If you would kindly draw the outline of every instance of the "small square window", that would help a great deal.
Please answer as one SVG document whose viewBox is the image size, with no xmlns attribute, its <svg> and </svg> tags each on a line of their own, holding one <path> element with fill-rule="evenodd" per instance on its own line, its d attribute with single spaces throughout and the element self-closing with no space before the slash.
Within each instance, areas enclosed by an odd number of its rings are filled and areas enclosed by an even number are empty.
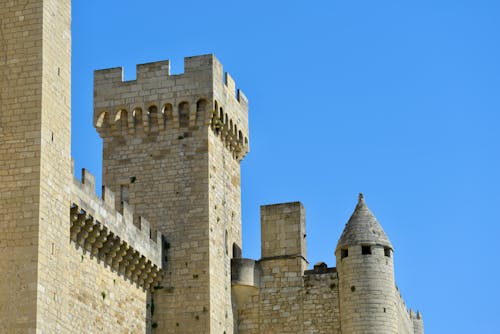
<svg viewBox="0 0 500 334">
<path fill-rule="evenodd" d="M 362 246 L 362 255 L 367 255 L 371 254 L 371 247 L 369 246 Z"/>
<path fill-rule="evenodd" d="M 341 259 L 346 258 L 344 257 L 348 257 L 348 249 L 341 249 Z"/>
<path fill-rule="evenodd" d="M 391 249 L 388 247 L 384 247 L 384 255 L 387 257 L 391 257 Z"/>
</svg>

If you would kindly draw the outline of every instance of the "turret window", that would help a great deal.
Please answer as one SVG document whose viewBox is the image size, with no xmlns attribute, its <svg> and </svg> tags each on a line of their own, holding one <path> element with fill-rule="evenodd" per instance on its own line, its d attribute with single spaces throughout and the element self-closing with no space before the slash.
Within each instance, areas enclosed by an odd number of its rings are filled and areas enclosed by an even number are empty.
<svg viewBox="0 0 500 334">
<path fill-rule="evenodd" d="M 371 247 L 369 246 L 362 246 L 362 255 L 368 255 L 372 254 L 371 249 Z"/>
<path fill-rule="evenodd" d="M 346 247 L 345 249 L 341 249 L 341 259 L 346 258 L 344 257 L 348 257 L 348 250 Z"/>
<path fill-rule="evenodd" d="M 391 257 L 391 249 L 388 247 L 384 247 L 384 255 L 387 257 Z"/>
</svg>

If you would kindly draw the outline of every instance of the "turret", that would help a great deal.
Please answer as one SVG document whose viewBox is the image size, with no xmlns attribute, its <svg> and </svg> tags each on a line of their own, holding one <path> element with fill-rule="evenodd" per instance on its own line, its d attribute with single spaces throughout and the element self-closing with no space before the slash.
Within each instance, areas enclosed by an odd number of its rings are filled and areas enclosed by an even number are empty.
<svg viewBox="0 0 500 334">
<path fill-rule="evenodd" d="M 391 243 L 378 222 L 366 204 L 362 194 L 360 194 L 358 203 L 339 240 L 335 251 L 339 282 L 341 329 L 342 333 L 397 333 L 397 311 L 395 305 L 395 289 L 393 259 L 393 248 Z"/>
</svg>

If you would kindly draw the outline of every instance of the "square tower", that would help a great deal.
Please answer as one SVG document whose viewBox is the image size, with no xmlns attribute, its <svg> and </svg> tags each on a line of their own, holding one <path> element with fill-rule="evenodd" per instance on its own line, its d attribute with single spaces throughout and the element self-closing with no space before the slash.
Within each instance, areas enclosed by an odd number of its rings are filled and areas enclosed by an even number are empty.
<svg viewBox="0 0 500 334">
<path fill-rule="evenodd" d="M 123 70 L 119 68 L 96 71 L 94 79 L 94 123 L 104 142 L 103 155 L 103 182 L 117 194 L 117 204 L 127 202 L 137 214 L 146 217 L 166 238 L 167 258 L 165 279 L 152 296 L 155 307 L 153 318 L 160 331 L 171 333 L 233 333 L 233 316 L 231 296 L 230 263 L 234 251 L 241 248 L 240 161 L 248 151 L 248 101 L 241 91 L 236 91 L 234 81 L 228 73 L 224 74 L 222 66 L 212 54 L 185 58 L 183 74 L 169 75 L 170 61 L 137 65 L 137 80 L 123 81 Z"/>
<path fill-rule="evenodd" d="M 53 0 L 0 1 L 0 174 L 2 181 L 0 195 L 0 333 L 70 333 L 66 299 L 68 288 L 66 255 L 69 246 L 68 209 L 71 175 L 70 141 L 71 133 L 70 119 L 71 21 L 71 1 Z"/>
</svg>

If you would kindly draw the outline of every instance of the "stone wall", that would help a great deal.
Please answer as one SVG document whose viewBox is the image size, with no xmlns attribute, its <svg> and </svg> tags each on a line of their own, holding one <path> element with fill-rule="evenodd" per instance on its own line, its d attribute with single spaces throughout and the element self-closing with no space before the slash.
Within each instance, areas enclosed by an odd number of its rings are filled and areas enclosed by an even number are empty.
<svg viewBox="0 0 500 334">
<path fill-rule="evenodd" d="M 411 315 L 413 320 L 414 333 L 417 334 L 424 334 L 424 325 L 423 320 L 419 311 L 417 314 L 412 313 Z"/>
<path fill-rule="evenodd" d="M 68 294 L 68 308 L 65 312 L 68 316 L 68 323 L 72 333 L 125 333 L 144 334 L 150 324 L 147 318 L 151 307 L 147 300 L 147 291 L 129 280 L 118 274 L 108 266 L 72 243 L 68 255 L 69 260 L 68 269 L 71 273 L 67 280 L 70 286 Z"/>
<path fill-rule="evenodd" d="M 146 268 L 157 273 L 164 267 L 164 252 L 162 242 L 163 238 L 162 234 L 151 228 L 150 224 L 144 217 L 136 215 L 131 209 L 127 203 L 123 203 L 116 209 L 115 204 L 115 194 L 105 186 L 102 187 L 102 199 L 96 195 L 95 186 L 95 177 L 86 170 L 82 169 L 82 182 L 74 178 L 71 190 L 71 240 L 76 243 L 82 248 L 90 252 L 95 256 L 108 256 L 108 262 L 113 261 L 109 257 L 121 252 L 135 268 L 130 268 L 140 270 Z M 120 264 L 124 266 L 125 262 L 119 258 Z M 144 268 L 140 268 L 135 262 L 139 262 Z M 133 261 L 138 258 L 141 261 Z M 156 280 L 152 286 L 156 286 Z"/>
<path fill-rule="evenodd" d="M 241 256 L 242 239 L 241 216 L 240 161 L 248 151 L 248 102 L 241 92 L 235 90 L 235 82 L 229 74 L 224 72 L 223 67 L 218 61 L 214 61 L 213 74 L 214 83 L 213 88 L 214 107 L 211 119 L 207 123 L 209 127 L 208 136 L 209 158 L 209 223 L 210 253 L 210 287 L 211 301 L 210 314 L 211 320 L 210 333 L 233 333 L 234 327 L 233 301 L 231 294 L 231 258 Z"/>
<path fill-rule="evenodd" d="M 304 323 L 304 333 L 318 333 L 327 334 L 340 333 L 340 316 L 339 299 L 338 278 L 335 268 L 327 268 L 326 264 L 322 263 L 314 267 L 314 269 L 306 271 L 304 277 L 304 299 L 303 303 Z"/>
<path fill-rule="evenodd" d="M 261 261 L 257 264 L 258 282 L 253 289 L 252 284 L 240 276 L 233 276 L 233 293 L 237 296 L 238 322 L 238 333 L 244 334 L 273 333 L 340 333 L 340 318 L 338 280 L 335 268 L 320 267 L 307 271 L 303 274 L 295 271 L 288 271 L 287 262 L 292 263 L 291 267 L 296 267 L 296 260 L 277 260 Z M 243 260 L 236 264 L 241 267 Z"/>
<path fill-rule="evenodd" d="M 82 182 L 75 179 L 71 188 L 71 216 L 67 223 L 68 227 L 71 219 L 70 237 L 72 242 L 68 254 L 68 270 L 71 274 L 68 278 L 69 283 L 68 302 L 69 326 L 74 332 L 85 333 L 97 332 L 112 333 L 146 333 L 152 324 L 150 320 L 151 302 L 148 298 L 148 291 L 157 285 L 160 279 L 162 264 L 162 236 L 151 230 L 149 224 L 144 218 L 135 216 L 126 204 L 120 206 L 121 212 L 115 211 L 115 194 L 103 186 L 103 199 L 98 198 L 95 192 L 95 179 L 88 171 L 82 170 Z"/>
<path fill-rule="evenodd" d="M 420 313 L 415 314 L 413 310 L 409 310 L 406 305 L 400 293 L 398 288 L 396 286 L 395 291 L 395 296 L 396 306 L 398 313 L 397 324 L 398 322 L 398 334 L 423 334 L 423 322 L 421 318 Z"/>
<path fill-rule="evenodd" d="M 305 210 L 300 202 L 261 206 L 262 259 L 252 267 L 250 260 L 233 261 L 233 292 L 236 297 L 238 313 L 238 329 L 240 333 L 339 333 L 339 302 L 338 281 L 335 269 L 322 265 L 307 272 L 305 228 Z"/>
<path fill-rule="evenodd" d="M 311 270 L 307 270 L 302 274 L 288 270 L 287 261 L 282 259 L 269 261 L 255 261 L 247 259 L 240 259 L 233 262 L 233 292 L 236 298 L 238 314 L 238 333 L 246 334 L 271 333 L 341 333 L 340 324 L 341 315 L 340 308 L 339 281 L 336 268 L 329 268 L 323 263 L 319 263 Z M 423 322 L 420 315 L 408 310 L 398 290 L 394 289 L 396 299 L 394 317 L 398 334 L 423 334 Z M 357 333 L 348 329 L 344 333 Z"/>
</svg>

